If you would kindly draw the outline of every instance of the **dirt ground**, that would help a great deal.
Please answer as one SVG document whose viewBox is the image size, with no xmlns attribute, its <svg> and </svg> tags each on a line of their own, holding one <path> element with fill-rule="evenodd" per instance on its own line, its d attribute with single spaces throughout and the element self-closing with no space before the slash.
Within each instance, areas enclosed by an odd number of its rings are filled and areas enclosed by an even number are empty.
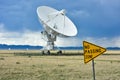
<svg viewBox="0 0 120 80">
<path fill-rule="evenodd" d="M 36 56 L 17 56 L 13 54 L 15 53 L 11 51 L 10 53 L 6 51 L 4 55 L 4 51 L 1 51 L 0 54 L 0 80 L 93 80 L 92 71 L 92 62 L 90 62 L 86 64 L 84 64 L 84 59 L 83 55 L 70 55 L 64 56 L 66 55 L 61 56 L 56 55 L 52 55 L 46 56 L 48 55 Z M 120 51 L 109 51 L 104 54 L 115 54 L 113 55 L 101 55 L 97 57 L 94 61 L 95 61 L 95 66 L 96 80 L 120 80 L 120 57 L 119 53 Z M 34 53 L 33 51 L 32 53 Z"/>
</svg>

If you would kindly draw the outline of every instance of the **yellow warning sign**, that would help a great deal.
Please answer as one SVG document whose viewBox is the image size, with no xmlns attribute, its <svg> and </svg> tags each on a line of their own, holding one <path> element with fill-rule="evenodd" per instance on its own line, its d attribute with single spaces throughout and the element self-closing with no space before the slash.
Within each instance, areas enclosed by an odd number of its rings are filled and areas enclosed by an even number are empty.
<svg viewBox="0 0 120 80">
<path fill-rule="evenodd" d="M 84 55 L 84 63 L 87 63 L 95 58 L 101 54 L 102 54 L 107 50 L 105 48 L 98 46 L 94 44 L 90 43 L 86 41 L 83 41 Z"/>
</svg>

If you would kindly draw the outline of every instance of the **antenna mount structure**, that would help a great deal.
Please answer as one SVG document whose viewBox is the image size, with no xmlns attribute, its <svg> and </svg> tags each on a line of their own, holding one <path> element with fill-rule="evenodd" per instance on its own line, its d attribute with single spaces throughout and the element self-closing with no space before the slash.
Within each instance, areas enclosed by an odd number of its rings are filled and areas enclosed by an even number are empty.
<svg viewBox="0 0 120 80">
<path fill-rule="evenodd" d="M 70 19 L 66 16 L 66 12 L 65 9 L 63 9 L 59 11 L 53 8 L 46 6 L 41 6 L 37 8 L 37 12 L 39 20 L 43 26 L 44 27 L 44 31 L 41 32 L 42 36 L 43 34 L 43 38 L 47 43 L 47 44 L 44 49 L 47 50 L 53 50 L 55 46 L 54 42 L 56 41 L 57 37 L 58 36 L 62 37 L 66 37 L 75 36 L 77 34 L 77 30 L 75 26 Z"/>
</svg>

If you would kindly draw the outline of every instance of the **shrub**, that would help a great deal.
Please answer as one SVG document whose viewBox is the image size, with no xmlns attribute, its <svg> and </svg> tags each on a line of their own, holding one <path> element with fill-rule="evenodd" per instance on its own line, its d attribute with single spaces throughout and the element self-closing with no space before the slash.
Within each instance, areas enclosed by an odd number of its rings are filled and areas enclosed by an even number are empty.
<svg viewBox="0 0 120 80">
<path fill-rule="evenodd" d="M 0 58 L 0 60 L 4 60 L 4 58 Z"/>
<path fill-rule="evenodd" d="M 20 62 L 16 62 L 16 64 L 20 64 Z"/>
</svg>

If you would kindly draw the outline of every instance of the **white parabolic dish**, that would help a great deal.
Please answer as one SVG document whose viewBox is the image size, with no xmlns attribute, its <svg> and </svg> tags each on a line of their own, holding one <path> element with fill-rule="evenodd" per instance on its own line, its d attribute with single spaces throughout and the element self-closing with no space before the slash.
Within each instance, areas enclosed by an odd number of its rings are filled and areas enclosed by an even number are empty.
<svg viewBox="0 0 120 80">
<path fill-rule="evenodd" d="M 37 12 L 39 19 L 42 23 L 47 31 L 49 30 L 47 29 L 50 29 L 54 31 L 59 34 L 61 34 L 65 36 L 75 36 L 77 34 L 77 30 L 76 27 L 70 19 L 66 16 L 65 15 L 65 14 L 61 12 L 64 10 L 59 11 L 50 7 L 45 6 L 41 6 L 37 8 Z"/>
</svg>

